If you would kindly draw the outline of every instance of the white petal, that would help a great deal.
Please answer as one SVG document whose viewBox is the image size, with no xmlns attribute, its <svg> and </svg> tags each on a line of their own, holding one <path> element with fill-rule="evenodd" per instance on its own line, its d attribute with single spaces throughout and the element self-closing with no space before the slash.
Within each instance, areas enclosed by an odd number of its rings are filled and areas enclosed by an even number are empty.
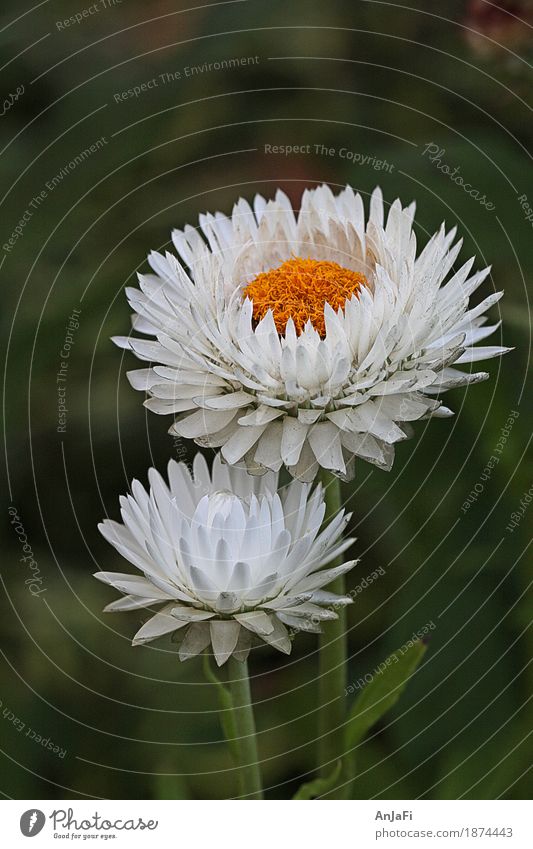
<svg viewBox="0 0 533 849">
<path fill-rule="evenodd" d="M 240 628 L 237 644 L 233 652 L 233 655 L 238 661 L 243 662 L 247 659 L 252 645 L 252 632 L 244 628 Z"/>
<path fill-rule="evenodd" d="M 161 603 L 161 599 L 145 598 L 137 596 L 125 596 L 110 603 L 103 608 L 103 612 L 118 612 L 134 610 L 150 606 L 157 603 Z"/>
<path fill-rule="evenodd" d="M 339 430 L 332 422 L 319 422 L 310 428 L 308 439 L 311 447 L 318 463 L 325 468 L 336 471 L 345 472 L 346 470 L 340 439 Z"/>
<path fill-rule="evenodd" d="M 187 623 L 190 622 L 195 622 L 208 620 L 213 618 L 215 614 L 213 611 L 204 610 L 190 606 L 173 606 L 171 607 L 173 617 L 180 621 Z"/>
<path fill-rule="evenodd" d="M 265 430 L 267 425 L 259 426 L 241 427 L 235 431 L 233 435 L 222 447 L 222 454 L 228 463 L 233 464 L 241 460 L 246 453 L 255 445 Z"/>
<path fill-rule="evenodd" d="M 260 438 L 254 456 L 254 460 L 259 464 L 268 469 L 279 470 L 282 464 L 281 449 L 281 444 L 283 429 L 282 423 L 277 421 L 271 423 Z"/>
<path fill-rule="evenodd" d="M 159 589 L 150 581 L 143 577 L 130 575 L 126 573 L 120 573 L 100 572 L 93 574 L 96 578 L 104 583 L 108 584 L 126 594 L 146 598 L 152 598 L 168 601 L 171 595 Z"/>
<path fill-rule="evenodd" d="M 145 643 L 183 627 L 188 623 L 180 622 L 167 612 L 159 612 L 150 619 L 138 630 L 133 639 L 132 644 L 135 646 Z"/>
<path fill-rule="evenodd" d="M 237 409 L 251 404 L 254 400 L 254 396 L 242 391 L 238 392 L 201 399 L 201 405 L 216 410 Z M 197 402 L 200 403 L 200 398 Z"/>
<path fill-rule="evenodd" d="M 319 466 L 317 461 L 308 441 L 306 441 L 303 445 L 299 460 L 296 465 L 288 467 L 291 474 L 300 481 L 307 482 L 311 482 L 315 479 Z"/>
<path fill-rule="evenodd" d="M 210 622 L 210 631 L 211 641 L 216 662 L 219 667 L 228 660 L 236 647 L 241 625 L 236 620 L 230 620 L 222 621 L 219 620 Z"/>
<path fill-rule="evenodd" d="M 318 623 L 306 618 L 302 618 L 280 611 L 277 615 L 278 619 L 284 624 L 297 631 L 304 631 L 306 632 L 319 634 L 323 631 Z"/>
<path fill-rule="evenodd" d="M 236 614 L 234 618 L 243 626 L 253 632 L 263 637 L 273 632 L 274 628 L 273 618 L 262 611 L 254 611 L 241 614 Z"/>
<path fill-rule="evenodd" d="M 466 348 L 464 353 L 455 361 L 458 364 L 471 363 L 500 356 L 513 350 L 513 348 L 493 346 Z"/>
<path fill-rule="evenodd" d="M 297 419 L 290 416 L 286 416 L 283 422 L 283 431 L 281 441 L 281 456 L 285 464 L 289 466 L 293 466 L 297 464 L 299 460 L 304 442 L 309 429 L 307 425 L 303 424 Z"/>
<path fill-rule="evenodd" d="M 293 587 L 293 591 L 297 593 L 318 589 L 329 584 L 342 574 L 344 574 L 356 565 L 358 561 L 354 560 L 333 568 L 316 572 L 300 581 Z"/>
<path fill-rule="evenodd" d="M 178 434 L 186 438 L 192 438 L 217 432 L 228 425 L 235 417 L 237 411 L 233 409 L 222 411 L 210 411 L 205 409 L 201 409 L 180 421 L 175 423 L 173 427 Z"/>
<path fill-rule="evenodd" d="M 263 633 L 259 634 L 262 640 L 288 656 L 291 653 L 292 645 L 286 628 L 277 616 L 272 616 L 271 618 L 272 630 L 268 633 Z"/>
<path fill-rule="evenodd" d="M 189 626 L 184 639 L 179 648 L 179 657 L 182 662 L 198 655 L 209 645 L 211 640 L 210 627 L 208 623 L 196 623 Z"/>
</svg>

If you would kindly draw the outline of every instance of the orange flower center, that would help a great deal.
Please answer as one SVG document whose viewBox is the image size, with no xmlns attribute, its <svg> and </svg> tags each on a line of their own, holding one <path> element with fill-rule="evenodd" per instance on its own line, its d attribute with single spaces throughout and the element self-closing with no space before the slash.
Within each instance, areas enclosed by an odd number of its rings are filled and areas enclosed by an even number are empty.
<svg viewBox="0 0 533 849">
<path fill-rule="evenodd" d="M 321 336 L 325 336 L 324 306 L 327 302 L 335 311 L 344 307 L 346 300 L 357 294 L 362 286 L 368 284 L 364 274 L 347 269 L 334 262 L 295 257 L 282 263 L 279 267 L 260 274 L 244 288 L 243 297 L 249 297 L 253 302 L 253 320 L 258 323 L 271 309 L 277 330 L 280 334 L 284 334 L 288 319 L 292 317 L 298 335 L 302 332 L 308 319 Z"/>
</svg>

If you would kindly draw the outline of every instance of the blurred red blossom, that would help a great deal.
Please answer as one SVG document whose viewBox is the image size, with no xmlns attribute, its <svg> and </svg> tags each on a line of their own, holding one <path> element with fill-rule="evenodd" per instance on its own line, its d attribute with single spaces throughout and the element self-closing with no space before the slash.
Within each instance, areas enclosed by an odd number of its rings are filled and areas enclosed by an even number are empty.
<svg viewBox="0 0 533 849">
<path fill-rule="evenodd" d="M 466 27 L 466 39 L 471 48 L 480 55 L 489 55 L 497 52 L 502 48 L 507 48 L 513 50 L 523 48 L 532 41 L 533 5 L 532 0 L 501 0 L 497 2 L 489 2 L 489 0 L 470 0 L 467 5 L 466 15 L 463 22 Z"/>
</svg>

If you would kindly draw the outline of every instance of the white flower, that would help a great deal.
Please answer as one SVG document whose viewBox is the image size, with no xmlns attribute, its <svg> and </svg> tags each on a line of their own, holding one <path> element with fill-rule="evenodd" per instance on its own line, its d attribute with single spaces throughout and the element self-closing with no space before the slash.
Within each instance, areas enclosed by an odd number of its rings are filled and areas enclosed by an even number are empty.
<svg viewBox="0 0 533 849">
<path fill-rule="evenodd" d="M 135 646 L 182 628 L 179 655 L 182 660 L 198 654 L 211 644 L 219 666 L 233 654 L 243 660 L 249 652 L 253 634 L 288 655 L 292 649 L 287 626 L 292 629 L 319 632 L 321 620 L 338 618 L 333 607 L 352 601 L 320 589 L 351 568 L 356 560 L 325 570 L 321 568 L 343 552 L 354 540 L 339 540 L 349 518 L 342 511 L 321 531 L 325 508 L 321 484 L 311 492 L 310 485 L 294 481 L 277 495 L 277 473 L 252 478 L 245 470 L 227 466 L 216 456 L 211 477 L 204 457 L 196 455 L 192 477 L 185 465 L 171 460 L 168 466 L 169 488 L 154 468 L 149 471 L 150 493 L 136 480 L 132 485 L 132 494 L 121 498 L 123 525 L 108 519 L 98 526 L 102 534 L 120 553 L 143 573 L 142 576 L 101 571 L 94 576 L 124 593 L 125 597 L 106 606 L 105 611 L 125 611 L 165 603 L 141 628 L 132 640 Z"/>
<path fill-rule="evenodd" d="M 485 326 L 485 313 L 502 295 L 496 292 L 469 310 L 469 298 L 490 272 L 489 267 L 470 276 L 473 258 L 452 273 L 462 242 L 453 245 L 456 228 L 447 233 L 443 225 L 419 254 L 413 229 L 414 203 L 404 209 L 398 199 L 391 205 L 386 221 L 380 189 L 374 190 L 366 223 L 362 199 L 349 186 L 336 197 L 327 186 L 304 192 L 298 216 L 282 191 L 270 202 L 257 195 L 253 209 L 241 198 L 229 219 L 220 213 L 200 216 L 200 232 L 189 226 L 173 232 L 174 245 L 189 274 L 173 255 L 152 253 L 148 259 L 155 274 L 139 275 L 140 289 L 127 289 L 135 330 L 156 337 L 153 341 L 121 336 L 114 340 L 154 366 L 128 373 L 133 386 L 150 394 L 145 406 L 157 413 L 175 415 L 172 431 L 205 446 L 218 447 L 231 465 L 244 459 L 251 471 L 278 470 L 283 463 L 300 480 L 313 480 L 319 465 L 349 479 L 353 473 L 353 457 L 360 457 L 388 470 L 393 462 L 395 443 L 411 435 L 411 420 L 453 414 L 433 397 L 445 390 L 485 379 L 488 375 L 455 368 L 499 355 L 509 349 L 498 347 L 472 347 L 500 325 Z"/>
</svg>

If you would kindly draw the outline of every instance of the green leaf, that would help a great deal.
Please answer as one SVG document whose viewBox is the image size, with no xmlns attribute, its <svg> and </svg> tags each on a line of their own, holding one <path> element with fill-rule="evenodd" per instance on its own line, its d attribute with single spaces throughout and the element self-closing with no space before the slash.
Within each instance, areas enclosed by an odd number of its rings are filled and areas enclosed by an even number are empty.
<svg viewBox="0 0 533 849">
<path fill-rule="evenodd" d="M 302 785 L 293 797 L 294 800 L 310 800 L 327 793 L 335 788 L 340 777 L 342 769 L 342 762 L 339 760 L 331 774 L 326 777 L 316 779 Z"/>
<path fill-rule="evenodd" d="M 381 718 L 388 711 L 395 705 L 406 686 L 410 677 L 421 661 L 427 648 L 421 641 L 417 641 L 405 649 L 401 649 L 395 652 L 386 659 L 372 679 L 364 688 L 356 700 L 350 713 L 346 731 L 346 742 L 347 748 L 353 748 L 363 739 L 366 734 Z"/>
</svg>

